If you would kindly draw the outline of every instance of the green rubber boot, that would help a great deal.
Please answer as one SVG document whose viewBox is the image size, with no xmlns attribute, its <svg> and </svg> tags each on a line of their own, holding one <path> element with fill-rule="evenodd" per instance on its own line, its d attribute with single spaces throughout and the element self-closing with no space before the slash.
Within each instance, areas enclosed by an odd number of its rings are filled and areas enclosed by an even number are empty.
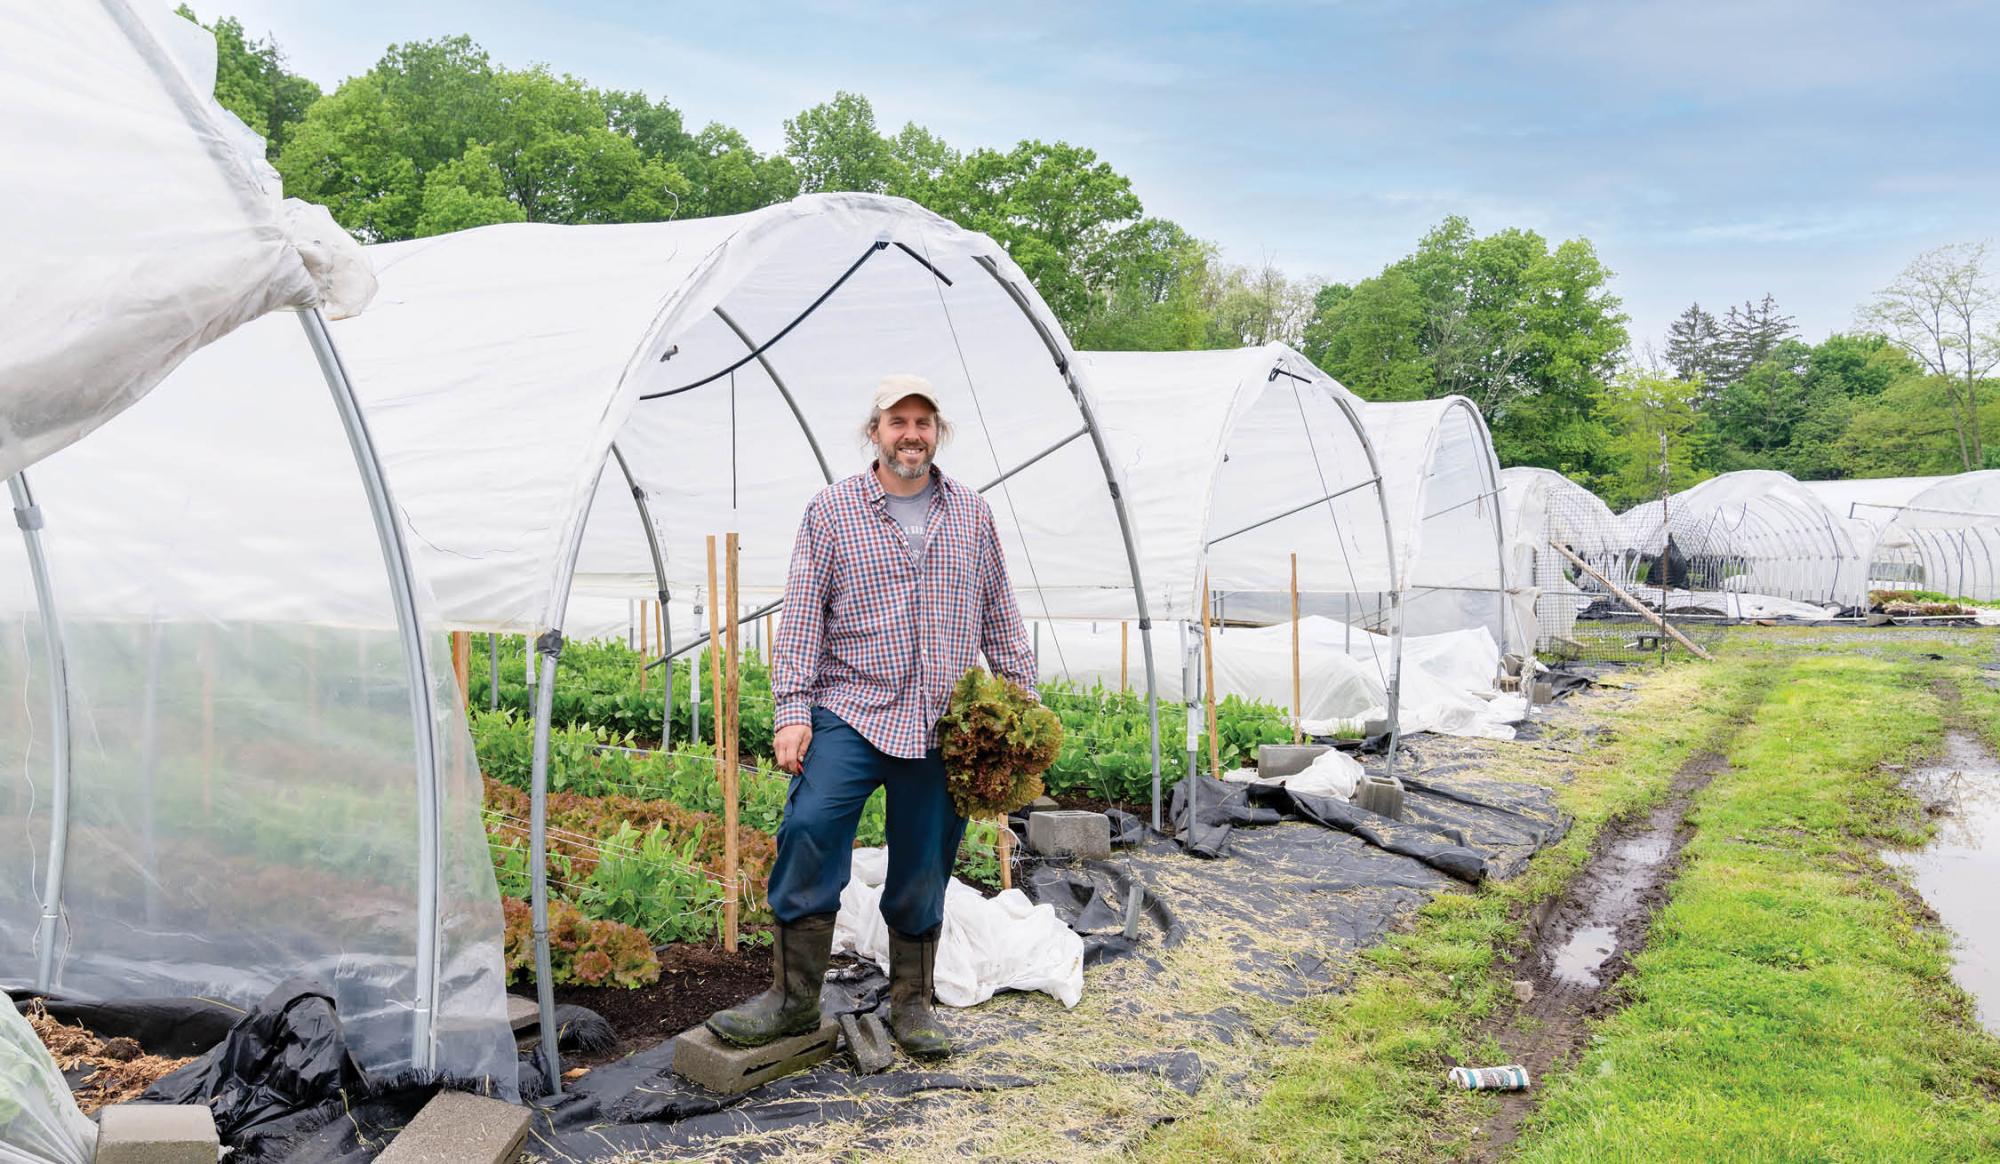
<svg viewBox="0 0 2000 1164">
<path fill-rule="evenodd" d="M 820 914 L 776 926 L 773 960 L 773 984 L 769 989 L 743 1004 L 717 1012 L 705 1021 L 707 1028 L 722 1040 L 741 1047 L 757 1047 L 786 1036 L 809 1033 L 821 1024 L 820 994 L 831 954 L 835 914 Z"/>
<path fill-rule="evenodd" d="M 924 939 L 908 938 L 890 930 L 890 1010 L 888 1025 L 896 1041 L 908 1055 L 920 1059 L 940 1059 L 950 1056 L 953 1048 L 949 1034 L 939 1022 L 932 1008 L 934 963 L 938 939 L 936 932 Z"/>
</svg>

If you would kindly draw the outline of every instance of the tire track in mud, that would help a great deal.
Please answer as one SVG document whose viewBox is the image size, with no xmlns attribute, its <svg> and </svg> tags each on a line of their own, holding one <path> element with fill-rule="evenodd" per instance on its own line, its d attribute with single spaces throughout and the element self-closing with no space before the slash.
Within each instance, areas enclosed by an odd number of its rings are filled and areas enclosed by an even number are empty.
<svg viewBox="0 0 2000 1164">
<path fill-rule="evenodd" d="M 1466 1158 L 1486 1164 L 1502 1159 L 1536 1106 L 1547 1076 L 1567 1063 L 1587 1043 L 1593 1024 L 1620 1004 L 1612 989 L 1644 946 L 1652 920 L 1669 898 L 1684 848 L 1695 832 L 1688 816 L 1694 797 L 1728 766 L 1727 750 L 1765 700 L 1769 685 L 1759 684 L 1746 692 L 1744 704 L 1678 767 L 1662 802 L 1646 812 L 1607 824 L 1593 843 L 1591 856 L 1561 894 L 1537 906 L 1528 925 L 1529 949 L 1501 972 L 1508 978 L 1532 984 L 1532 993 L 1511 1011 L 1491 1019 L 1485 1030 L 1503 1049 L 1499 1062 L 1526 1066 L 1533 1085 L 1529 1091 L 1499 1094 L 1499 1109 L 1481 1126 Z"/>
</svg>

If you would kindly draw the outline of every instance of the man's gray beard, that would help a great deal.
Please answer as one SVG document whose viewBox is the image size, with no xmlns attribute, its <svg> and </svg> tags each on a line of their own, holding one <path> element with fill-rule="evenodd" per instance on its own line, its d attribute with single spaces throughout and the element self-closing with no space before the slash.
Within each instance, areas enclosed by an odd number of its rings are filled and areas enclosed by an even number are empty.
<svg viewBox="0 0 2000 1164">
<path fill-rule="evenodd" d="M 901 462 L 897 449 L 885 448 L 880 450 L 877 462 L 884 465 L 891 472 L 902 479 L 912 481 L 921 479 L 930 473 L 934 457 L 926 456 L 922 463 L 916 466 L 908 466 Z"/>
</svg>

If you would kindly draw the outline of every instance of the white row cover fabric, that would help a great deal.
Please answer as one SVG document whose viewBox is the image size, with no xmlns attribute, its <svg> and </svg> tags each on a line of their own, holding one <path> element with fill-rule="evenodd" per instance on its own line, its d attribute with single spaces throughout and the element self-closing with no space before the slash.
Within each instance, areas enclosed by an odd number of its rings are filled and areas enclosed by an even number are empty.
<svg viewBox="0 0 2000 1164">
<path fill-rule="evenodd" d="M 1083 940 L 1057 916 L 1052 906 L 1033 903 L 1020 889 L 1006 890 L 989 899 L 955 877 L 948 884 L 934 968 L 934 986 L 938 1002 L 962 1009 L 980 1004 L 1001 990 L 1036 991 L 1048 994 L 1068 1009 L 1080 1002 L 1083 986 Z M 853 850 L 850 880 L 843 890 L 835 925 L 834 951 L 867 958 L 887 973 L 889 966 L 889 932 L 879 907 L 887 870 L 887 849 L 878 847 Z"/>
<path fill-rule="evenodd" d="M 441 630 L 431 630 L 433 725 L 416 721 L 407 659 L 379 538 L 349 440 L 298 317 L 283 311 L 246 324 L 222 342 L 194 352 L 161 388 L 30 470 L 66 654 L 73 730 L 66 870 L 56 987 L 71 995 L 108 998 L 206 996 L 249 1007 L 290 975 L 312 975 L 331 987 L 359 1062 L 390 1077 L 420 1061 L 413 1022 L 421 954 L 437 963 L 433 1024 L 437 1068 L 460 1078 L 488 1077 L 510 1095 L 517 1075 L 505 1011 L 499 899 L 480 817 L 481 789 Z M 0 788 L 0 983 L 34 983 L 36 918 L 51 858 L 53 784 L 49 662 L 21 536 L 0 541 L 0 748 L 19 763 Z M 438 787 L 421 786 L 417 732 L 432 733 L 442 749 Z M 425 916 L 422 869 L 428 859 L 439 877 L 433 914 Z M 435 833 L 427 837 L 420 803 L 431 794 L 439 804 Z"/>
<path fill-rule="evenodd" d="M 0 1 L 0 156 L 8 160 L 0 203 L 0 473 L 3 478 L 75 440 L 142 396 L 192 350 L 269 310 L 320 305 L 336 316 L 361 310 L 374 288 L 359 247 L 322 208 L 282 198 L 280 180 L 264 160 L 264 142 L 214 101 L 215 51 L 212 35 L 153 0 Z"/>
<path fill-rule="evenodd" d="M 1223 779 L 1234 782 L 1281 786 L 1296 794 L 1326 796 L 1351 801 L 1365 771 L 1361 764 L 1346 753 L 1336 749 L 1322 753 L 1301 771 L 1285 776 L 1261 777 L 1255 768 L 1239 768 L 1224 773 Z"/>
<path fill-rule="evenodd" d="M 1908 498 L 1881 528 L 1871 560 L 1873 566 L 1891 565 L 1889 569 L 1871 571 L 1871 578 L 1892 588 L 1921 589 L 1987 602 L 2000 600 L 2000 470 L 1982 470 L 1941 478 Z"/>
<path fill-rule="evenodd" d="M 1399 720 L 1403 735 L 1421 732 L 1507 738 L 1526 711 L 1523 700 L 1496 692 L 1501 651 L 1484 626 L 1405 638 Z M 1391 650 L 1387 637 L 1332 619 L 1310 615 L 1300 618 L 1302 727 L 1320 735 L 1355 729 L 1386 716 L 1387 686 L 1377 662 Z M 1215 684 L 1218 698 L 1234 695 L 1292 709 L 1291 626 L 1282 623 L 1260 627 L 1233 626 L 1215 633 Z M 1141 687 L 1135 630 L 1126 649 L 1118 623 L 1040 625 L 1040 677 L 1114 689 L 1119 685 L 1122 661 L 1131 688 Z M 1180 667 L 1163 666 L 1159 675 L 1159 696 L 1166 701 L 1185 699 Z M 1188 641 L 1199 641 L 1199 628 L 1187 628 Z M 1175 628 L 1166 627 L 1163 641 L 1172 642 Z"/>
<path fill-rule="evenodd" d="M 1501 472 L 1515 615 L 1522 626 L 1536 629 L 1535 649 L 1547 651 L 1555 639 L 1572 636 L 1577 614 L 1604 590 L 1550 544 L 1557 542 L 1610 578 L 1620 578 L 1624 539 L 1618 518 L 1600 498 L 1560 473 L 1536 467 L 1510 467 Z"/>
<path fill-rule="evenodd" d="M 333 328 L 444 615 L 454 628 L 535 632 L 562 623 L 573 553 L 578 592 L 653 598 L 657 591 L 643 523 L 610 448 L 617 443 L 647 500 L 676 598 L 706 590 L 705 535 L 733 530 L 742 534 L 742 593 L 747 603 L 779 597 L 802 507 L 818 488 L 867 465 L 858 441 L 874 383 L 892 371 L 930 377 L 957 435 L 939 456 L 942 468 L 976 489 L 1020 469 L 988 493 L 1016 585 L 1050 611 L 1093 602 L 1097 591 L 1131 594 L 1131 574 L 1105 475 L 1082 420 L 1089 389 L 1073 394 L 1056 362 L 1071 356 L 1053 317 L 999 246 L 901 199 L 832 193 L 722 219 L 607 226 L 505 225 L 369 249 L 383 287 L 370 312 Z"/>
<path fill-rule="evenodd" d="M 1786 474 L 1769 470 L 1748 470 L 1719 475 L 1661 501 L 1646 502 L 1620 516 L 1636 580 L 1659 586 L 1659 556 L 1667 555 L 1666 583 L 1675 587 L 1745 591 L 1806 602 L 1856 606 L 1865 600 L 1867 566 L 1866 525 L 1840 517 L 1816 494 Z"/>
<path fill-rule="evenodd" d="M 1371 604 L 1395 584 L 1371 451 L 1357 415 L 1363 404 L 1285 344 L 1222 351 L 1078 353 L 1078 362 L 1095 392 L 1107 445 L 1122 476 L 1142 552 L 1142 566 L 1154 618 L 1198 619 L 1204 568 L 1212 593 L 1289 602 L 1290 555 L 1298 554 L 1299 587 L 1304 595 L 1364 595 Z M 1116 618 L 1116 610 L 1074 613 Z"/>
<path fill-rule="evenodd" d="M 1435 400 L 1368 403 L 1361 414 L 1385 477 L 1398 558 L 1397 573 L 1404 588 L 1404 629 L 1411 636 L 1482 626 L 1510 652 L 1523 653 L 1532 645 L 1533 628 L 1523 626 L 1507 596 L 1510 589 L 1498 465 L 1489 432 L 1476 406 L 1464 397 L 1454 396 Z"/>
</svg>

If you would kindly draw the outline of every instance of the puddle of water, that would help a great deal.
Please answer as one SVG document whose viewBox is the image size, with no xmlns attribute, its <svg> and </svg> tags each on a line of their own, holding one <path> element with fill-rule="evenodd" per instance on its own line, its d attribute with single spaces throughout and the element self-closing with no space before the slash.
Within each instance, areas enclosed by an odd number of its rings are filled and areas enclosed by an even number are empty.
<svg viewBox="0 0 2000 1164">
<path fill-rule="evenodd" d="M 1621 925 L 1644 909 L 1643 899 L 1646 889 L 1653 884 L 1669 854 L 1674 834 L 1669 822 L 1658 822 L 1650 830 L 1621 840 L 1610 848 L 1603 863 L 1591 874 L 1585 911 L 1566 941 L 1549 954 L 1549 976 L 1571 986 L 1595 989 L 1603 985 L 1599 972 L 1617 948 L 1617 933 Z"/>
<path fill-rule="evenodd" d="M 1656 865 L 1666 859 L 1672 839 L 1671 833 L 1657 832 L 1628 839 L 1615 846 L 1613 851 L 1618 858 L 1647 865 Z"/>
<path fill-rule="evenodd" d="M 2000 912 L 1993 905 L 1993 886 L 2000 883 L 2000 762 L 1972 735 L 1954 730 L 1946 736 L 1946 756 L 1941 764 L 1912 772 L 1905 782 L 1928 804 L 1941 810 L 1933 839 L 1922 851 L 1887 851 L 1884 861 L 1909 870 L 1913 884 L 1952 931 L 1955 955 L 1954 978 L 1974 997 L 1979 1021 L 1988 1031 L 2000 1035 Z"/>
<path fill-rule="evenodd" d="M 1565 944 L 1551 954 L 1550 976 L 1566 983 L 1580 986 L 1595 987 L 1601 984 L 1597 973 L 1616 948 L 1616 927 L 1607 925 L 1593 925 L 1577 928 Z"/>
</svg>

